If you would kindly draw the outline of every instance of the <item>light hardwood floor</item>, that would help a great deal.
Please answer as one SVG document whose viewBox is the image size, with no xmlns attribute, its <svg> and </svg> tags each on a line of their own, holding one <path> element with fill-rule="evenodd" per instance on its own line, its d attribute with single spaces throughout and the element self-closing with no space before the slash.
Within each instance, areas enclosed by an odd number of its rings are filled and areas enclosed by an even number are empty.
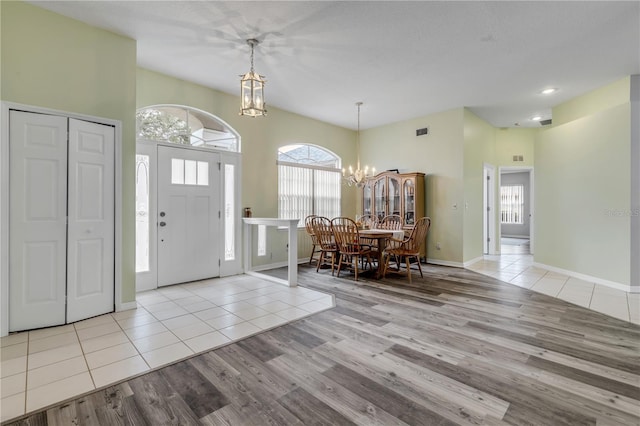
<svg viewBox="0 0 640 426">
<path fill-rule="evenodd" d="M 337 307 L 66 402 L 12 423 L 27 425 L 109 424 L 302 425 L 452 425 L 456 424 L 567 425 L 640 425 L 640 327 L 528 289 L 514 286 L 474 272 L 455 268 L 425 266 L 425 279 L 416 274 L 411 285 L 403 278 L 390 278 L 380 281 L 353 281 L 353 276 L 332 277 L 330 271 L 300 265 L 300 285 L 335 294 Z"/>
</svg>

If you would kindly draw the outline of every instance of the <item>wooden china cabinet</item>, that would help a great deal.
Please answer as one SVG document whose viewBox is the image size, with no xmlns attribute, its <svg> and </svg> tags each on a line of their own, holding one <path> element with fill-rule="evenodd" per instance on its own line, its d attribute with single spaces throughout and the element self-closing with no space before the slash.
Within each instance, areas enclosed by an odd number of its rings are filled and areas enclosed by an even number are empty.
<svg viewBox="0 0 640 426">
<path fill-rule="evenodd" d="M 362 188 L 362 214 L 375 216 L 378 221 L 390 214 L 400 215 L 403 219 L 405 229 L 409 230 L 413 228 L 415 221 L 425 215 L 425 174 L 417 172 L 407 173 L 399 173 L 388 171 L 369 178 Z"/>
</svg>

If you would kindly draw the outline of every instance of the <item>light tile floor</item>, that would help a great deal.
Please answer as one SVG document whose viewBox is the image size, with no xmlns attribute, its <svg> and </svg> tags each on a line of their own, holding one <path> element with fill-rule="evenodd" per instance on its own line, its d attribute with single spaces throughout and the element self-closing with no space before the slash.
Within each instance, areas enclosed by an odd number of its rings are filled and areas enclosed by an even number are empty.
<svg viewBox="0 0 640 426">
<path fill-rule="evenodd" d="M 335 306 L 332 295 L 300 287 L 291 288 L 246 275 L 240 275 L 172 286 L 137 294 L 138 309 L 103 315 L 68 325 L 12 334 L 1 339 L 1 391 L 0 421 L 4 421 L 153 369 L 217 347 Z"/>
<path fill-rule="evenodd" d="M 558 298 L 569 302 L 610 316 L 640 325 L 640 294 L 634 294 L 560 274 L 533 266 L 533 256 L 529 254 L 505 254 L 494 256 L 485 254 L 484 259 L 471 265 L 467 269 L 496 278 L 509 283 Z"/>
</svg>

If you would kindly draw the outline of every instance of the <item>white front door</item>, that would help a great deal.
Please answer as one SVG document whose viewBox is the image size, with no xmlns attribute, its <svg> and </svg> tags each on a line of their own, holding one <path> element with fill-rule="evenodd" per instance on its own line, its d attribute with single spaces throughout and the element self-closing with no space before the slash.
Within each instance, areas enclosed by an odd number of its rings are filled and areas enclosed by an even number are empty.
<svg viewBox="0 0 640 426">
<path fill-rule="evenodd" d="M 14 111 L 10 111 L 10 191 L 9 320 L 9 332 L 56 325 L 65 324 L 66 266 L 67 158 L 67 118 L 63 117 Z"/>
<path fill-rule="evenodd" d="M 114 311 L 114 243 L 114 195 L 115 136 L 113 127 L 54 115 L 10 111 L 9 129 L 10 164 L 9 273 L 9 332 L 63 324 Z"/>
<path fill-rule="evenodd" d="M 158 146 L 158 212 L 157 216 L 158 230 L 158 286 L 162 286 L 208 278 L 219 276 L 220 266 L 219 246 L 221 237 L 220 186 L 219 154 L 197 150 L 191 150 L 162 146 Z"/>
<path fill-rule="evenodd" d="M 114 307 L 114 183 L 114 127 L 73 119 L 69 119 L 69 126 L 68 237 L 67 270 L 67 322 L 72 322 L 113 311 Z"/>
</svg>

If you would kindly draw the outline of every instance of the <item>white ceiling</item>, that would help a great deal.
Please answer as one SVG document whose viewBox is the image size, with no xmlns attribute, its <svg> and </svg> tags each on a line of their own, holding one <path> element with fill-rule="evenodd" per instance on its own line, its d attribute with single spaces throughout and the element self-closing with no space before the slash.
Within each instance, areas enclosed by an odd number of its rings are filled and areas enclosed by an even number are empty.
<svg viewBox="0 0 640 426">
<path fill-rule="evenodd" d="M 266 77 L 266 104 L 351 129 L 356 128 L 356 101 L 363 101 L 360 127 L 364 129 L 464 106 L 497 127 L 541 126 L 529 119 L 536 115 L 551 119 L 551 107 L 631 74 L 640 74 L 640 2 L 587 1 L 527 2 L 514 1 L 482 2 L 388 1 L 314 2 L 286 1 L 30 1 L 36 5 L 137 40 L 138 65 L 233 94 L 239 94 L 239 75 L 249 71 L 250 50 L 245 39 L 256 38 L 262 42 L 255 51 L 255 70 Z M 543 96 L 538 92 L 551 86 L 559 89 L 555 95 Z"/>
</svg>

